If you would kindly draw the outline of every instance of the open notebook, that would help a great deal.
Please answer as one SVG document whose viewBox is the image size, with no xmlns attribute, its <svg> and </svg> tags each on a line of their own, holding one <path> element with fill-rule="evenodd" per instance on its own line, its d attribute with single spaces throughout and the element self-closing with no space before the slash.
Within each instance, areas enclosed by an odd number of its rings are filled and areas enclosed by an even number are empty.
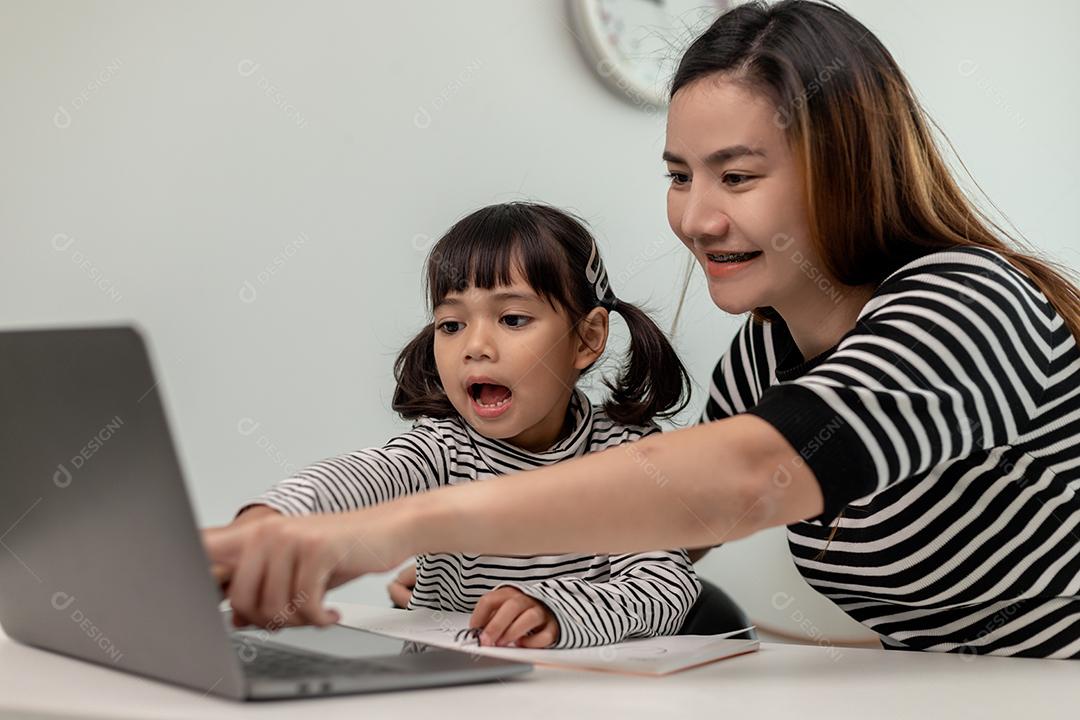
<svg viewBox="0 0 1080 720">
<path fill-rule="evenodd" d="M 470 614 L 421 609 L 410 611 L 345 603 L 327 603 L 341 614 L 340 625 L 433 646 L 468 651 L 476 654 L 551 666 L 646 675 L 663 675 L 755 651 L 759 648 L 758 640 L 730 639 L 732 635 L 743 633 L 746 628 L 719 635 L 699 636 L 678 636 L 631 640 L 616 644 L 582 649 L 539 649 L 478 647 L 475 640 L 457 640 L 468 625 Z"/>
</svg>

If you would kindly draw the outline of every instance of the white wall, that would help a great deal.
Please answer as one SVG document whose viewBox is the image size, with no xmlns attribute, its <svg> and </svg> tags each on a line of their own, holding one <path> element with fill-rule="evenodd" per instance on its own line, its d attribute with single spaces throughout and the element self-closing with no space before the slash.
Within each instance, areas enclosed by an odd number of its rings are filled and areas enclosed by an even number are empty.
<svg viewBox="0 0 1080 720">
<path fill-rule="evenodd" d="M 389 411 L 392 357 L 423 320 L 419 275 L 426 245 L 463 214 L 483 204 L 519 198 L 538 199 L 576 210 L 594 225 L 620 297 L 653 305 L 664 324 L 670 322 L 683 256 L 664 219 L 663 114 L 640 111 L 604 90 L 581 58 L 560 3 L 551 0 L 387 3 L 9 2 L 0 5 L 0 228 L 7 253 L 0 291 L 0 326 L 16 327 L 136 321 L 149 331 L 200 520 L 207 525 L 227 521 L 238 504 L 299 465 L 336 452 L 379 443 L 404 427 Z M 1067 1 L 1012 2 L 852 1 L 845 4 L 888 44 L 982 186 L 1031 241 L 1075 266 L 1080 259 L 1066 208 L 1076 193 L 1080 147 L 1075 136 L 1078 7 Z M 810 591 L 794 573 L 779 530 L 725 547 L 703 562 L 703 574 L 721 581 L 760 620 L 798 633 L 846 635 L 859 629 Z M 717 313 L 696 276 L 677 345 L 701 384 L 739 321 Z M 340 598 L 382 603 L 382 578 L 367 578 L 339 592 Z M 782 611 L 770 599 L 781 590 L 795 599 Z"/>
</svg>

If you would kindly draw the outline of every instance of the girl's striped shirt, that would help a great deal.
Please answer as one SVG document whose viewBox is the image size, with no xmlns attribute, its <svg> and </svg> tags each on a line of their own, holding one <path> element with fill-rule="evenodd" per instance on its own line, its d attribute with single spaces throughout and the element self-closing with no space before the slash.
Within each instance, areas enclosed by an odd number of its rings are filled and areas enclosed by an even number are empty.
<svg viewBox="0 0 1080 720">
<path fill-rule="evenodd" d="M 820 482 L 826 508 L 820 517 L 788 526 L 789 546 L 797 568 L 808 583 L 876 633 L 887 648 L 1033 657 L 1080 658 L 1080 365 L 1080 351 L 1067 325 L 1036 286 L 998 253 L 982 248 L 959 247 L 929 254 L 900 268 L 883 282 L 858 316 L 856 326 L 833 348 L 805 362 L 784 323 L 746 323 L 715 369 L 703 422 L 748 412 L 769 421 L 790 443 Z"/>
<path fill-rule="evenodd" d="M 624 639 L 677 634 L 701 587 L 685 551 L 674 550 L 616 555 L 488 556 L 434 553 L 417 556 L 417 579 L 409 608 L 470 612 L 483 595 L 501 586 L 512 586 L 545 604 L 559 622 L 560 633 L 554 648 L 572 648 L 614 643 Z M 447 485 L 456 485 L 544 466 L 636 440 L 660 430 L 657 426 L 626 426 L 615 423 L 600 409 L 594 409 L 583 391 L 575 390 L 569 407 L 575 424 L 571 433 L 545 452 L 533 453 L 481 435 L 459 417 L 417 420 L 409 431 L 392 439 L 380 448 L 365 449 L 318 462 L 281 481 L 250 503 L 267 505 L 286 515 L 349 511 Z"/>
</svg>

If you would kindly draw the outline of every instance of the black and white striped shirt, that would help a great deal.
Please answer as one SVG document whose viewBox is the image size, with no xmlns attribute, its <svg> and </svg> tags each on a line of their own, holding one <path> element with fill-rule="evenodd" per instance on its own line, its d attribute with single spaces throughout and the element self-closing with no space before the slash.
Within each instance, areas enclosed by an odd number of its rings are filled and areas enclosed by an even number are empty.
<svg viewBox="0 0 1080 720">
<path fill-rule="evenodd" d="M 416 584 L 409 607 L 470 612 L 485 593 L 502 586 L 511 586 L 544 603 L 558 620 L 560 631 L 555 648 L 591 647 L 632 638 L 676 634 L 700 591 L 700 584 L 684 550 L 615 555 L 489 556 L 435 553 L 418 556 Z M 461 419 L 420 419 L 409 431 L 390 440 L 383 447 L 361 450 L 310 465 L 253 500 L 289 515 L 353 510 L 446 485 L 456 485 L 544 466 L 636 440 L 660 430 L 657 426 L 626 426 L 615 423 L 600 409 L 593 409 L 585 393 L 576 390 L 569 405 L 575 421 L 573 431 L 547 451 L 534 453 L 483 436 Z"/>
<path fill-rule="evenodd" d="M 1053 658 L 1080 658 L 1080 373 L 1080 350 L 1062 318 L 1030 281 L 999 254 L 979 248 L 956 248 L 926 255 L 889 275 L 860 313 L 856 326 L 833 348 L 805 362 L 784 323 L 746 323 L 714 371 L 704 422 L 747 411 L 768 421 L 797 449 L 822 486 L 826 509 L 820 517 L 788 526 L 789 548 L 805 581 L 880 636 L 885 648 Z"/>
</svg>

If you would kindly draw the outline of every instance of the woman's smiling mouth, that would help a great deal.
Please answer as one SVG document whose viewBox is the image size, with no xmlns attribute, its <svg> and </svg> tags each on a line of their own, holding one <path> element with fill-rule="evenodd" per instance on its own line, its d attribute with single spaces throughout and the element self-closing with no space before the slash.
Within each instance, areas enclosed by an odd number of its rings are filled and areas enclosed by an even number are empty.
<svg viewBox="0 0 1080 720">
<path fill-rule="evenodd" d="M 705 269 L 710 278 L 723 278 L 734 274 L 746 267 L 762 254 L 761 250 L 749 252 L 725 253 L 705 253 L 706 260 Z"/>
</svg>

